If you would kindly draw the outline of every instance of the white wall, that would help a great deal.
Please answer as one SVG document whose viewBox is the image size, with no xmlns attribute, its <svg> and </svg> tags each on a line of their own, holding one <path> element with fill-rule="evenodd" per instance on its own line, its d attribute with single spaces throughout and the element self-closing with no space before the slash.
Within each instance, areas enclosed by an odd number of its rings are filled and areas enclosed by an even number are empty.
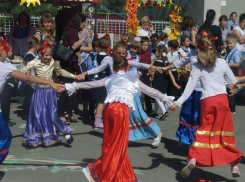
<svg viewBox="0 0 245 182">
<path fill-rule="evenodd" d="M 237 12 L 238 16 L 238 20 L 240 15 L 240 14 L 245 13 L 245 0 L 222 0 L 226 2 L 226 6 L 222 6 L 221 10 L 221 14 L 224 15 L 226 15 L 229 19 L 229 17 L 232 11 L 233 12 Z"/>
<path fill-rule="evenodd" d="M 214 24 L 219 25 L 219 24 L 218 20 L 221 15 L 221 1 L 223 0 L 204 0 L 204 13 L 203 18 L 205 21 L 206 13 L 209 9 L 211 9 L 215 10 L 216 14 L 216 18 Z"/>
</svg>

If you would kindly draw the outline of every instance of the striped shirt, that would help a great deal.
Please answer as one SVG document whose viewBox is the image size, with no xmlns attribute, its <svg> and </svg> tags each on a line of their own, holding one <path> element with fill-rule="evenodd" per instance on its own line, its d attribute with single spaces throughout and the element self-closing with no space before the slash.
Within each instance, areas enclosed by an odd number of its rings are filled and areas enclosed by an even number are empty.
<svg viewBox="0 0 245 182">
<path fill-rule="evenodd" d="M 87 47 L 89 43 L 90 44 L 93 40 L 93 37 L 87 37 L 81 45 L 81 47 Z M 81 39 L 86 35 L 88 31 L 91 31 L 89 30 L 86 31 L 82 33 L 78 33 L 79 40 L 80 39 Z"/>
</svg>

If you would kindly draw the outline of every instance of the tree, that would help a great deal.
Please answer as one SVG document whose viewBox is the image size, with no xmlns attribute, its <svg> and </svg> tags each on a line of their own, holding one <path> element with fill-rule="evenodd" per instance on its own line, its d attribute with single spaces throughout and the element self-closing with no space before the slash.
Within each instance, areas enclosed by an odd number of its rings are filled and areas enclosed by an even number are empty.
<svg viewBox="0 0 245 182">
<path fill-rule="evenodd" d="M 100 5 L 103 9 L 104 8 L 114 11 L 118 13 L 120 13 L 124 12 L 124 8 L 126 4 L 126 1 L 128 0 L 100 0 L 99 3 L 99 7 Z"/>
<path fill-rule="evenodd" d="M 0 13 L 6 15 L 6 18 L 1 18 L 0 23 L 0 25 L 6 21 L 7 19 L 11 19 L 15 21 L 17 20 L 19 14 L 24 11 L 25 12 L 26 12 L 31 16 L 40 16 L 42 15 L 44 11 L 49 11 L 54 17 L 57 13 L 57 8 L 53 6 L 50 4 L 43 3 L 39 6 L 40 5 L 36 5 L 34 8 L 31 4 L 28 8 L 26 5 L 24 5 L 20 6 L 18 2 L 11 2 L 7 3 L 0 3 Z"/>
</svg>

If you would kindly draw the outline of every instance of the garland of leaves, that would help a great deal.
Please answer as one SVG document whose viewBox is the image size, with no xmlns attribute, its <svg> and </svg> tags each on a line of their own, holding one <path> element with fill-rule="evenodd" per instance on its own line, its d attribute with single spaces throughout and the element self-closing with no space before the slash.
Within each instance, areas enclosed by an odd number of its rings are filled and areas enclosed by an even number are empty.
<svg viewBox="0 0 245 182">
<path fill-rule="evenodd" d="M 176 24 L 182 23 L 183 21 L 183 19 L 181 15 L 180 17 L 180 13 L 182 10 L 181 6 L 176 6 L 178 5 L 174 6 L 173 10 L 171 14 L 169 16 L 171 19 L 171 24 L 170 29 L 171 27 L 171 32 L 170 34 L 171 40 L 175 40 L 178 39 L 178 38 L 180 34 L 180 30 L 176 28 Z"/>
<path fill-rule="evenodd" d="M 137 18 L 137 12 L 139 1 L 140 0 L 127 0 L 127 2 L 125 8 L 128 14 L 127 13 L 128 19 L 127 18 L 126 23 L 128 27 L 128 33 L 135 34 L 137 35 L 138 28 L 139 24 L 139 22 Z"/>
<path fill-rule="evenodd" d="M 173 0 L 143 0 L 139 3 L 139 7 L 142 7 L 142 11 L 143 10 L 147 8 L 151 8 L 156 7 L 160 8 L 161 7 L 169 7 L 174 5 L 175 3 L 175 1 Z"/>
</svg>

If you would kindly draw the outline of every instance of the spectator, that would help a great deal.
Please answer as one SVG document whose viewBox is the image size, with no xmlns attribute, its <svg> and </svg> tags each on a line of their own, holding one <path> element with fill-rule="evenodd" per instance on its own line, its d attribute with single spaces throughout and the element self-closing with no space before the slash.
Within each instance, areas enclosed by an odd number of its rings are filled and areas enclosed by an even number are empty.
<svg viewBox="0 0 245 182">
<path fill-rule="evenodd" d="M 34 37 L 35 37 L 39 40 L 40 44 L 42 44 L 46 36 L 50 36 L 54 37 L 55 29 L 55 23 L 52 16 L 51 15 L 51 14 L 46 12 L 46 13 L 43 14 L 39 20 L 37 30 L 35 34 L 34 33 Z"/>
<path fill-rule="evenodd" d="M 81 45 L 90 37 L 92 37 L 92 33 L 91 31 L 87 31 L 85 35 L 80 39 L 79 40 L 79 35 L 78 33 L 84 29 L 85 29 L 86 21 L 86 16 L 82 14 L 76 13 L 72 18 L 69 23 L 64 32 L 63 45 L 67 47 L 71 47 L 74 50 L 79 51 Z M 69 97 L 66 91 L 65 91 L 61 93 L 60 98 L 58 102 L 58 114 L 61 119 L 68 122 L 66 123 L 68 124 L 71 122 L 75 122 L 77 121 L 72 112 L 72 106 L 73 96 Z M 68 62 L 60 62 L 61 68 L 73 74 L 77 74 L 81 71 L 78 65 L 78 58 L 76 54 L 74 54 Z M 63 78 L 63 83 L 71 83 L 74 81 L 71 79 L 67 78 Z"/>
<path fill-rule="evenodd" d="M 27 50 L 28 45 L 28 41 L 29 37 L 33 36 L 35 32 L 35 28 L 34 27 L 30 25 L 30 16 L 25 12 L 21 12 L 18 17 L 18 25 L 14 26 L 11 30 L 9 36 L 9 42 L 13 49 L 13 54 L 19 56 L 24 57 L 25 54 Z"/>
<path fill-rule="evenodd" d="M 146 37 L 150 38 L 150 37 L 154 32 L 155 34 L 154 30 L 154 26 L 151 24 L 150 23 L 150 18 L 148 16 L 145 16 L 140 20 L 140 24 L 141 28 L 142 29 L 138 30 L 138 36 L 142 37 Z"/>
<path fill-rule="evenodd" d="M 219 26 L 221 30 L 222 34 L 222 38 L 224 45 L 223 47 L 226 48 L 226 40 L 229 32 L 227 28 L 226 27 L 228 19 L 226 15 L 222 15 L 219 19 Z"/>
<path fill-rule="evenodd" d="M 237 13 L 236 12 L 232 12 L 230 15 L 230 19 L 227 23 L 226 27 L 228 30 L 230 35 L 231 34 L 232 34 L 234 30 L 239 24 L 240 23 L 236 22 L 237 18 Z"/>
<path fill-rule="evenodd" d="M 244 13 L 240 15 L 239 20 L 239 24 L 236 28 L 235 26 L 234 33 L 238 39 L 237 45 L 236 46 L 238 50 L 242 53 L 242 57 L 244 58 L 245 56 L 245 13 Z"/>
<path fill-rule="evenodd" d="M 195 24 L 192 17 L 190 16 L 185 16 L 184 18 L 184 22 L 182 26 L 182 34 L 188 36 L 190 40 L 190 44 L 191 48 L 195 49 L 196 45 L 196 36 L 198 29 Z"/>
<path fill-rule="evenodd" d="M 194 19 L 190 16 L 185 16 L 183 20 L 183 24 L 181 28 L 182 34 L 188 36 L 190 39 L 191 33 L 191 28 L 194 23 L 193 20 Z"/>
<path fill-rule="evenodd" d="M 227 39 L 227 46 L 228 50 L 226 58 L 226 63 L 227 61 L 228 65 L 231 69 L 235 76 L 238 76 L 238 69 L 241 58 L 241 54 L 238 50 L 236 46 L 237 42 L 237 37 L 234 35 L 229 35 Z M 235 107 L 235 96 L 230 96 L 231 94 L 227 88 L 228 95 L 229 105 L 231 113 L 234 114 L 236 112 Z"/>
<path fill-rule="evenodd" d="M 215 46 L 218 52 L 219 50 L 220 52 L 220 49 L 223 45 L 224 44 L 222 38 L 222 33 L 220 27 L 217 26 L 213 24 L 216 17 L 216 13 L 213 9 L 209 9 L 206 14 L 206 19 L 203 25 L 201 25 L 198 31 L 198 33 L 204 31 L 202 30 L 209 31 L 210 31 L 213 38 L 217 39 L 215 40 L 214 41 Z"/>
</svg>

